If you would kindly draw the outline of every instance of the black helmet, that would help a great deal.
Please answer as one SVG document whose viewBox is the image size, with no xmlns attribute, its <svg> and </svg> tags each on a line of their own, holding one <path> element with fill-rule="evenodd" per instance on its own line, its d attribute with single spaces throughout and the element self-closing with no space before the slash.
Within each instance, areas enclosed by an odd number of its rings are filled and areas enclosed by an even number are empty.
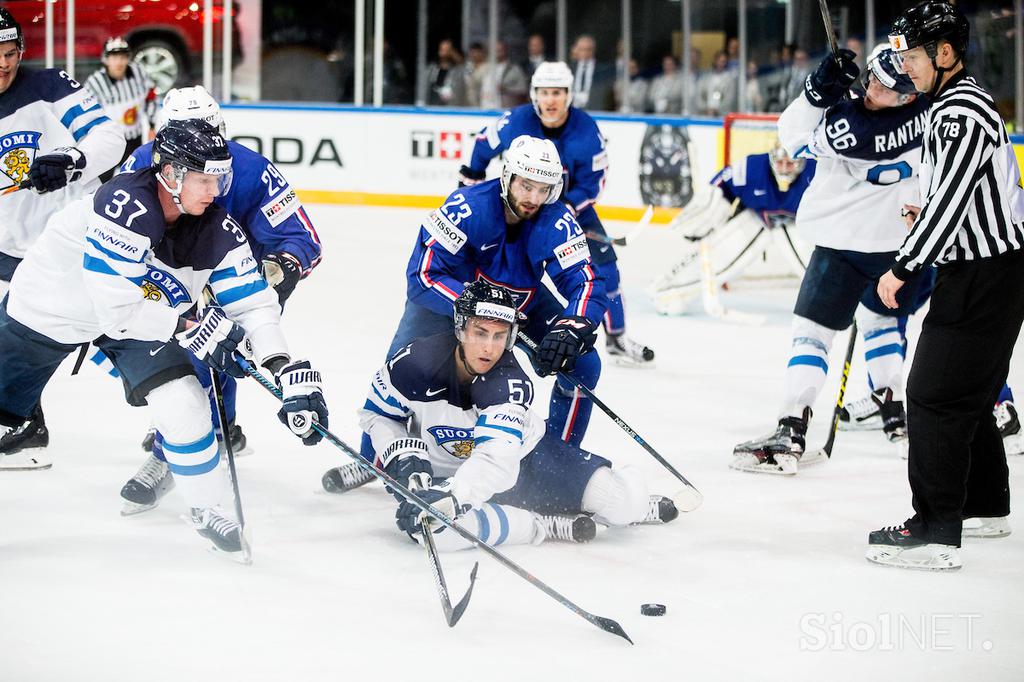
<svg viewBox="0 0 1024 682">
<path fill-rule="evenodd" d="M 518 331 L 518 312 L 510 292 L 502 286 L 482 280 L 477 280 L 466 285 L 454 304 L 455 336 L 462 342 L 465 328 L 470 318 L 476 317 L 504 322 L 511 325 L 509 336 L 506 345 L 506 350 L 511 349 L 515 343 Z"/>
<path fill-rule="evenodd" d="M 969 22 L 952 4 L 939 0 L 926 0 L 905 11 L 894 21 L 889 37 L 891 48 L 898 53 L 923 45 L 930 59 L 935 59 L 938 40 L 944 40 L 951 44 L 961 59 L 965 55 L 969 37 Z"/>
<path fill-rule="evenodd" d="M 0 43 L 4 42 L 15 41 L 19 51 L 24 51 L 24 37 L 20 26 L 8 9 L 4 7 L 0 6 Z"/>
<path fill-rule="evenodd" d="M 185 176 L 189 171 L 218 176 L 220 180 L 218 196 L 224 196 L 228 191 L 232 180 L 231 155 L 224 139 L 216 127 L 200 119 L 170 120 L 157 134 L 153 145 L 152 164 L 159 171 L 166 163 L 171 165 L 176 182 L 176 188 L 169 187 L 162 174 L 158 173 L 158 179 L 167 191 L 171 193 L 176 204 L 181 208 L 179 197 Z"/>
</svg>

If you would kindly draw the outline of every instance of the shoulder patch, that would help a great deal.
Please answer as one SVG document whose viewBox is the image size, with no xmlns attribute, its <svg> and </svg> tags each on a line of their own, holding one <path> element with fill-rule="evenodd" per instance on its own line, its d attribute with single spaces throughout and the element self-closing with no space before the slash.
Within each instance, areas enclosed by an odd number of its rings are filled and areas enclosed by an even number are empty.
<svg viewBox="0 0 1024 682">
<path fill-rule="evenodd" d="M 282 222 L 296 212 L 301 205 L 294 189 L 289 187 L 285 192 L 281 194 L 276 198 L 261 206 L 261 211 L 272 227 L 276 227 Z"/>
<path fill-rule="evenodd" d="M 431 236 L 435 238 L 444 248 L 452 254 L 456 254 L 468 241 L 467 235 L 461 230 L 439 209 L 435 209 L 429 215 L 423 226 Z"/>
<path fill-rule="evenodd" d="M 591 258 L 591 255 L 585 234 L 581 234 L 558 246 L 554 250 L 554 254 L 560 266 L 563 270 Z"/>
<path fill-rule="evenodd" d="M 940 140 L 946 143 L 956 142 L 966 133 L 967 125 L 967 121 L 964 117 L 956 116 L 946 117 L 937 123 L 938 133 Z"/>
</svg>

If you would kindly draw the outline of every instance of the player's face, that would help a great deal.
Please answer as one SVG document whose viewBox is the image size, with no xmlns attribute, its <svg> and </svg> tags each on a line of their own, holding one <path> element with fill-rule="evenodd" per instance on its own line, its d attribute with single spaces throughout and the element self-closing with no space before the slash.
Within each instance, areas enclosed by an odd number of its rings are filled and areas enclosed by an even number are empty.
<svg viewBox="0 0 1024 682">
<path fill-rule="evenodd" d="M 568 114 L 568 92 L 566 88 L 539 88 L 536 90 L 537 102 L 542 122 L 556 128 L 563 123 Z"/>
<path fill-rule="evenodd" d="M 221 192 L 222 186 L 222 176 L 202 173 L 193 171 L 186 173 L 180 197 L 181 203 L 186 212 L 192 215 L 201 215 Z"/>
<path fill-rule="evenodd" d="M 15 77 L 23 53 L 18 49 L 15 41 L 0 42 L 0 93 L 5 92 L 9 88 Z"/>
<path fill-rule="evenodd" d="M 470 318 L 466 325 L 462 340 L 463 352 L 466 364 L 474 374 L 483 374 L 489 371 L 498 361 L 504 353 L 512 325 L 502 321 L 480 318 Z"/>
<path fill-rule="evenodd" d="M 924 48 L 920 46 L 912 49 L 896 53 L 898 60 L 905 74 L 910 77 L 919 91 L 924 92 L 929 92 L 935 74 L 935 70 Z"/>
<path fill-rule="evenodd" d="M 510 206 L 519 218 L 525 220 L 533 217 L 548 198 L 552 185 L 537 182 L 516 175 L 512 181 L 509 192 Z"/>
<path fill-rule="evenodd" d="M 123 53 L 115 53 L 107 56 L 104 60 L 104 64 L 111 79 L 118 80 L 125 76 L 130 60 L 129 54 Z"/>
<path fill-rule="evenodd" d="M 877 110 L 892 107 L 900 106 L 900 94 L 883 86 L 873 74 L 869 78 L 864 102 L 867 109 L 872 110 Z"/>
</svg>

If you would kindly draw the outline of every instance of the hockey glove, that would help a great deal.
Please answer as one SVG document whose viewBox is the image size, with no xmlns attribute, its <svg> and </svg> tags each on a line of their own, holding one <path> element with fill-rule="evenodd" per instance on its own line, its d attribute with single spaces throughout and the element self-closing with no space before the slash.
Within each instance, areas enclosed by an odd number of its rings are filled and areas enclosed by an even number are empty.
<svg viewBox="0 0 1024 682">
<path fill-rule="evenodd" d="M 279 302 L 283 305 L 294 290 L 302 274 L 302 265 L 296 257 L 286 252 L 269 253 L 262 259 L 262 274 L 267 281 L 276 291 L 279 297 Z"/>
<path fill-rule="evenodd" d="M 853 51 L 846 49 L 840 49 L 838 55 L 828 55 L 821 61 L 816 70 L 808 75 L 805 81 L 804 94 L 811 105 L 820 108 L 827 108 L 839 102 L 847 93 L 850 88 L 857 80 L 860 70 L 854 61 L 856 55 Z"/>
<path fill-rule="evenodd" d="M 73 147 L 60 147 L 47 154 L 36 158 L 29 171 L 29 180 L 33 189 L 40 193 L 45 193 L 61 189 L 69 183 L 79 179 L 86 164 L 86 160 L 81 151 Z"/>
<path fill-rule="evenodd" d="M 590 350 L 596 341 L 597 324 L 585 317 L 577 316 L 563 316 L 554 323 L 540 343 L 534 361 L 536 371 L 542 377 L 560 371 L 570 372 L 574 368 L 577 358 Z"/>
<path fill-rule="evenodd" d="M 325 429 L 328 425 L 328 410 L 322 393 L 320 372 L 312 368 L 308 360 L 293 360 L 281 368 L 275 375 L 275 380 L 283 395 L 283 404 L 278 413 L 279 420 L 295 434 L 300 437 L 307 446 L 314 445 L 322 439 L 322 435 L 311 427 L 314 418 Z"/>
<path fill-rule="evenodd" d="M 456 519 L 469 509 L 468 505 L 461 505 L 448 489 L 448 483 L 421 490 L 415 493 L 421 500 L 452 520 Z M 410 535 L 418 534 L 420 530 L 420 525 L 423 518 L 434 518 L 429 514 L 422 511 L 410 501 L 403 499 L 396 512 L 396 526 Z"/>
<path fill-rule="evenodd" d="M 389 445 L 379 457 L 379 467 L 404 487 L 410 487 L 410 477 L 415 474 L 425 474 L 432 477 L 433 472 L 427 449 L 426 443 L 418 438 L 402 438 L 396 440 Z M 399 502 L 403 502 L 406 498 L 388 486 L 387 491 L 394 495 Z"/>
<path fill-rule="evenodd" d="M 462 165 L 459 170 L 459 187 L 466 187 L 474 185 L 484 181 L 486 177 L 486 173 L 483 171 L 475 171 L 467 165 Z"/>
<path fill-rule="evenodd" d="M 244 329 L 225 316 L 221 309 L 214 307 L 207 307 L 198 321 L 198 324 L 175 335 L 177 342 L 201 361 L 218 371 L 226 372 L 236 377 L 244 377 L 247 373 L 233 360 L 233 354 L 243 341 L 245 334 Z"/>
<path fill-rule="evenodd" d="M 731 202 L 725 198 L 722 190 L 715 186 L 706 185 L 695 192 L 693 196 L 672 222 L 669 228 L 675 231 L 686 240 L 695 242 L 705 238 L 715 230 L 727 223 L 733 210 Z"/>
</svg>

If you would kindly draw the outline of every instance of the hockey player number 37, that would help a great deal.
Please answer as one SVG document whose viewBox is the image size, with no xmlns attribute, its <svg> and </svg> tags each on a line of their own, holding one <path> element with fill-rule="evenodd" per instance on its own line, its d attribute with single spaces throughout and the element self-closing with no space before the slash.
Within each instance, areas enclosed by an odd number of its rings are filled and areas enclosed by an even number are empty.
<svg viewBox="0 0 1024 682">
<path fill-rule="evenodd" d="M 147 212 L 146 208 L 140 201 L 132 199 L 128 193 L 123 190 L 117 190 L 113 196 L 113 200 L 103 208 L 106 215 L 115 220 L 120 217 L 129 201 L 133 201 L 138 210 L 128 215 L 125 224 L 126 227 L 131 227 L 133 220 Z"/>
</svg>

